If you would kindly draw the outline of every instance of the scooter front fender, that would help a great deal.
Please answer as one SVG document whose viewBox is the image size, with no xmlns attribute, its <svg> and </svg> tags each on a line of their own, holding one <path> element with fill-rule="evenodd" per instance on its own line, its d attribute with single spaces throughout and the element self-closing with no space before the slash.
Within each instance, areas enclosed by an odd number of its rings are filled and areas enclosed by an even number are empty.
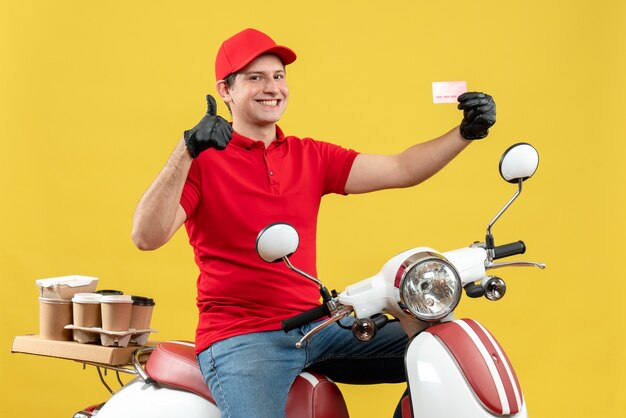
<svg viewBox="0 0 626 418">
<path fill-rule="evenodd" d="M 155 384 L 146 384 L 140 378 L 136 378 L 113 395 L 97 413 L 97 418 L 169 418 L 174 417 L 197 418 L 220 418 L 219 409 L 213 404 L 202 397 L 190 392 L 167 387 L 160 387 Z"/>
<path fill-rule="evenodd" d="M 506 416 L 518 418 L 527 418 L 526 407 L 516 375 L 505 353 L 495 339 L 485 328 L 475 321 L 467 319 L 462 319 L 433 326 L 418 334 L 412 339 L 407 348 L 405 359 L 413 413 L 415 418 L 441 418 L 452 417 L 479 418 L 492 418 L 496 416 Z"/>
</svg>

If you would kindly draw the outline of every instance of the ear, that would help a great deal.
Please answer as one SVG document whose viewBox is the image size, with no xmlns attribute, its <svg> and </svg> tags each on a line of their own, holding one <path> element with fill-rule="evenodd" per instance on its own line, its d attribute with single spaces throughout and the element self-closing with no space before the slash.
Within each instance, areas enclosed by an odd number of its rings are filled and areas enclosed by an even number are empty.
<svg viewBox="0 0 626 418">
<path fill-rule="evenodd" d="M 230 90 L 230 89 L 224 80 L 221 80 L 217 82 L 216 87 L 217 92 L 225 103 L 229 103 L 231 101 Z"/>
</svg>

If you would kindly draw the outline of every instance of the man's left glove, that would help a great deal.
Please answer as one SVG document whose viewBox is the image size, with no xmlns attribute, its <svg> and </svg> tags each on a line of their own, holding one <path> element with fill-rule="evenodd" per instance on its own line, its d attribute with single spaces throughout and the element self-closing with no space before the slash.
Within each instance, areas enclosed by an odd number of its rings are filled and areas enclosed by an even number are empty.
<svg viewBox="0 0 626 418">
<path fill-rule="evenodd" d="M 469 140 L 482 139 L 488 135 L 489 128 L 495 124 L 496 120 L 496 105 L 492 97 L 487 94 L 479 92 L 466 92 L 459 96 L 457 100 L 459 101 L 458 109 L 463 110 L 464 116 L 460 126 L 460 133 L 464 138 Z"/>
</svg>

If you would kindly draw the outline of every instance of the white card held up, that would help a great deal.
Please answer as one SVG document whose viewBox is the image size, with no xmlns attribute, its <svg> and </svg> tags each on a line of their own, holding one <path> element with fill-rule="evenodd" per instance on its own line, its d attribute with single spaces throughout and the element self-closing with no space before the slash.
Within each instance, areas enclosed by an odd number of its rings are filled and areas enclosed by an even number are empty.
<svg viewBox="0 0 626 418">
<path fill-rule="evenodd" d="M 467 91 L 467 85 L 465 81 L 449 81 L 447 82 L 433 82 L 432 85 L 433 99 L 433 103 L 437 104 L 442 103 L 457 103 L 457 97 L 463 93 Z"/>
</svg>

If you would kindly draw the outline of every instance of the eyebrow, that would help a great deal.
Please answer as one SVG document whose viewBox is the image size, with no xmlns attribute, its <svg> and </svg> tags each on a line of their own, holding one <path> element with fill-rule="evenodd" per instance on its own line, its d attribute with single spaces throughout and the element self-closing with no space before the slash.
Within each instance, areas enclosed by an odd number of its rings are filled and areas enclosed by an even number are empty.
<svg viewBox="0 0 626 418">
<path fill-rule="evenodd" d="M 286 69 L 278 69 L 280 70 L 270 71 L 252 71 L 240 72 L 240 74 L 246 75 L 255 74 L 259 74 L 270 73 L 274 74 L 279 73 L 285 73 L 286 75 Z"/>
</svg>

